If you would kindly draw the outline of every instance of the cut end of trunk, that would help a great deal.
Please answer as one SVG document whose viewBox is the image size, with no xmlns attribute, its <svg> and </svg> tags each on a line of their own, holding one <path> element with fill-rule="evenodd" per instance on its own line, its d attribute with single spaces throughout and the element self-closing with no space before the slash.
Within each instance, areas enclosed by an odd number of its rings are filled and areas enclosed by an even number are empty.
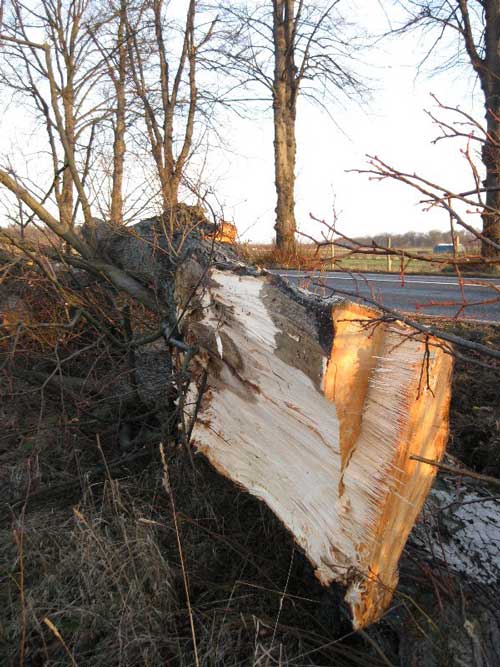
<svg viewBox="0 0 500 667">
<path fill-rule="evenodd" d="M 397 564 L 408 536 L 429 492 L 436 471 L 411 459 L 414 454 L 440 461 L 447 442 L 452 358 L 431 338 L 426 341 L 413 330 L 398 322 L 378 323 L 380 313 L 353 303 L 334 308 L 333 315 L 335 334 L 331 356 L 324 377 L 324 395 L 336 405 L 339 422 L 339 441 L 341 456 L 338 496 L 338 513 L 344 530 L 351 532 L 360 572 L 349 585 L 346 599 L 352 608 L 354 627 L 363 627 L 378 619 L 389 603 L 398 580 Z"/>
<path fill-rule="evenodd" d="M 412 454 L 440 460 L 447 440 L 451 358 L 439 346 L 399 322 L 382 322 L 379 312 L 340 300 L 330 311 L 314 311 L 273 283 L 273 279 L 214 270 L 187 322 L 185 336 L 200 346 L 199 363 L 208 370 L 208 385 L 193 433 L 193 444 L 220 472 L 266 503 L 292 534 L 316 570 L 316 576 L 325 587 L 336 581 L 347 588 L 346 601 L 351 608 L 354 628 L 361 628 L 379 619 L 390 603 L 398 578 L 397 566 L 404 544 L 427 495 L 435 473 L 434 468 L 411 460 Z"/>
</svg>

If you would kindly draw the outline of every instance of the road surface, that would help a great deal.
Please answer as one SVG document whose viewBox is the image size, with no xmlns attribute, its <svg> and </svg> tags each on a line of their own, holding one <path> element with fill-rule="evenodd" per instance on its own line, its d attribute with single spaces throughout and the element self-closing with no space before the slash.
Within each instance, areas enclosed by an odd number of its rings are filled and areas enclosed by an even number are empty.
<svg viewBox="0 0 500 667">
<path fill-rule="evenodd" d="M 293 270 L 274 271 L 289 281 L 321 294 L 328 295 L 338 293 L 349 292 L 372 298 L 387 307 L 407 313 L 416 313 L 452 317 L 460 312 L 460 318 L 494 322 L 500 322 L 500 279 L 468 278 L 465 282 L 476 281 L 482 285 L 465 285 L 463 297 L 457 276 L 425 275 L 404 276 L 404 284 L 398 274 L 348 274 L 340 272 L 311 273 Z M 466 307 L 460 311 L 465 296 Z M 316 283 L 320 283 L 326 287 L 319 287 Z"/>
</svg>

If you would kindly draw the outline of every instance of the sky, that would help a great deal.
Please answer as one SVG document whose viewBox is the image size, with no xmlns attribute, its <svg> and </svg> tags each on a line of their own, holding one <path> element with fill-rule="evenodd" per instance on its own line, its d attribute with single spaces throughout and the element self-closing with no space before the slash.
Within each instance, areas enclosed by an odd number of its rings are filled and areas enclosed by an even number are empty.
<svg viewBox="0 0 500 667">
<path fill-rule="evenodd" d="M 430 61 L 417 77 L 417 69 L 431 42 L 420 34 L 415 33 L 380 41 L 377 46 L 362 54 L 356 66 L 368 80 L 372 90 L 370 98 L 362 103 L 343 99 L 326 101 L 329 113 L 305 100 L 299 100 L 297 127 L 296 212 L 298 229 L 317 238 L 322 227 L 310 218 L 310 214 L 331 224 L 335 206 L 338 230 L 349 236 L 449 228 L 449 220 L 446 212 L 425 212 L 418 202 L 418 194 L 397 183 L 371 181 L 367 176 L 348 172 L 366 166 L 366 154 L 376 155 L 402 170 L 419 173 L 454 190 L 471 189 L 470 170 L 460 150 L 465 144 L 456 140 L 431 143 L 439 131 L 423 110 L 436 111 L 436 102 L 430 97 L 433 92 L 448 106 L 459 106 L 482 121 L 483 115 L 481 93 L 468 67 L 431 75 L 430 70 L 439 60 Z M 275 196 L 273 158 L 273 130 L 270 104 L 259 102 L 251 105 L 246 120 L 229 111 L 219 118 L 219 127 L 224 137 L 224 146 L 215 143 L 207 157 L 204 178 L 212 187 L 223 210 L 225 219 L 234 221 L 243 240 L 260 243 L 272 241 L 273 235 Z M 0 152 L 6 155 L 19 146 L 26 152 L 34 144 L 33 125 L 14 107 L 0 120 Z M 389 29 L 388 19 L 379 0 L 350 0 L 349 5 L 352 23 L 380 34 Z M 184 11 L 184 0 L 172 0 L 174 10 Z M 467 214 L 470 224 L 479 224 L 478 216 L 472 212 Z M 397 24 L 397 13 L 390 11 L 393 24 Z"/>
</svg>

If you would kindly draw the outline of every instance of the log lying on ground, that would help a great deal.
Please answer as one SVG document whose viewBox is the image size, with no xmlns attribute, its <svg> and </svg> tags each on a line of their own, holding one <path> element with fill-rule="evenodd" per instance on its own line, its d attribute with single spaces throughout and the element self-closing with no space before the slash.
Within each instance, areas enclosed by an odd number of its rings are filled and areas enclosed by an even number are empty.
<svg viewBox="0 0 500 667">
<path fill-rule="evenodd" d="M 176 298 L 182 310 L 191 299 L 183 323 L 184 340 L 200 348 L 195 376 L 205 376 L 206 391 L 199 401 L 194 386 L 188 403 L 199 407 L 191 442 L 223 474 L 266 503 L 289 530 L 314 567 L 317 577 L 325 587 L 335 581 L 347 587 L 346 600 L 351 609 L 354 628 L 361 628 L 377 620 L 387 608 L 398 580 L 397 567 L 404 544 L 428 493 L 436 470 L 409 458 L 414 454 L 440 460 L 447 440 L 452 358 L 433 339 L 425 339 L 399 322 L 381 322 L 378 312 L 343 300 L 325 302 L 287 286 L 281 279 L 268 275 L 245 275 L 245 271 L 211 270 L 199 288 L 201 266 L 190 259 L 178 272 Z"/>
<path fill-rule="evenodd" d="M 487 488 L 480 482 L 440 472 L 426 501 L 422 514 L 411 533 L 401 564 L 402 580 L 398 592 L 409 601 L 413 611 L 403 605 L 386 619 L 398 638 L 399 664 L 426 667 L 453 666 L 490 667 L 500 664 L 500 602 L 498 594 L 500 579 L 500 503 L 495 487 Z M 415 623 L 414 610 L 425 610 Z"/>
<path fill-rule="evenodd" d="M 399 557 L 436 474 L 435 468 L 411 459 L 415 455 L 439 461 L 443 453 L 447 437 L 451 368 L 451 357 L 437 342 L 396 321 L 382 321 L 378 312 L 340 299 L 326 301 L 290 286 L 278 277 L 244 266 L 227 247 L 218 246 L 206 233 L 182 235 L 181 242 L 167 243 L 157 220 L 137 224 L 132 232 L 107 230 L 98 245 L 104 260 L 125 271 L 144 289 L 155 288 L 147 302 L 157 303 L 167 341 L 180 335 L 197 351 L 190 364 L 192 380 L 185 405 L 192 407 L 193 415 L 192 445 L 224 475 L 266 503 L 288 529 L 313 566 L 320 582 L 328 587 L 333 581 L 345 586 L 355 628 L 361 628 L 377 620 L 387 608 L 397 583 Z M 137 355 L 138 392 L 146 403 L 168 394 L 171 366 L 164 342 L 157 339 Z M 177 410 L 171 398 L 167 407 Z"/>
<path fill-rule="evenodd" d="M 383 321 L 377 311 L 339 299 L 325 300 L 290 286 L 278 277 L 244 266 L 228 249 L 194 234 L 182 238 L 182 250 L 172 254 L 172 245 L 162 244 L 161 227 L 153 220 L 137 224 L 132 233 L 109 238 L 102 248 L 108 258 L 156 290 L 169 338 L 180 335 L 197 352 L 190 364 L 192 379 L 186 404 L 194 412 L 191 443 L 221 473 L 266 503 L 285 525 L 312 564 L 319 580 L 325 587 L 336 581 L 347 588 L 346 598 L 356 629 L 378 620 L 388 606 L 398 580 L 398 562 L 405 543 L 429 491 L 437 469 L 411 459 L 415 455 L 439 461 L 447 440 L 452 359 L 433 337 L 425 336 L 396 321 Z M 163 353 L 157 347 L 150 352 L 157 359 Z M 160 369 L 158 383 L 169 382 Z"/>
</svg>

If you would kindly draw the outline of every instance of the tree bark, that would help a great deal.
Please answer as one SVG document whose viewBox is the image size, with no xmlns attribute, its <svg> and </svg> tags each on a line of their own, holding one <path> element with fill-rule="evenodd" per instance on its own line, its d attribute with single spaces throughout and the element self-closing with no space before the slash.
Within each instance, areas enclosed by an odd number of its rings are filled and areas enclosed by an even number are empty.
<svg viewBox="0 0 500 667">
<path fill-rule="evenodd" d="M 500 245 L 500 192 L 498 189 L 500 182 L 499 178 L 500 168 L 500 123 L 498 114 L 500 114 L 500 104 L 497 104 L 496 111 L 492 113 L 491 109 L 487 111 L 487 126 L 488 138 L 483 148 L 483 161 L 486 168 L 486 177 L 483 183 L 488 190 L 486 194 L 486 206 L 487 210 L 482 214 L 483 222 L 483 233 L 486 238 Z M 482 255 L 487 258 L 493 258 L 498 256 L 499 251 L 488 243 L 483 241 L 482 246 Z"/>
<path fill-rule="evenodd" d="M 473 22 L 468 0 L 459 0 L 460 15 L 462 19 L 460 29 L 470 61 L 479 79 L 484 96 L 484 100 L 487 134 L 482 151 L 482 158 L 486 171 L 486 177 L 483 183 L 486 190 L 486 207 L 482 215 L 484 237 L 496 243 L 500 243 L 500 190 L 498 192 L 500 168 L 500 2 L 496 0 L 486 0 L 482 3 L 484 15 L 483 53 L 479 52 L 475 42 Z M 482 242 L 482 255 L 489 258 L 498 256 L 499 251 L 486 242 Z"/>
<path fill-rule="evenodd" d="M 500 193 L 497 189 L 500 182 L 499 176 L 500 172 L 500 83 L 499 79 L 500 71 L 500 3 L 496 0 L 488 0 L 485 4 L 485 54 L 479 70 L 479 75 L 485 99 L 485 107 L 487 127 L 487 135 L 483 150 L 483 160 L 486 170 L 485 187 L 488 188 L 486 199 L 487 210 L 483 213 L 483 233 L 490 240 L 500 243 Z M 483 241 L 482 248 L 482 254 L 486 257 L 493 257 L 498 255 L 498 250 Z"/>
<path fill-rule="evenodd" d="M 275 138 L 274 142 L 275 156 L 275 182 L 277 197 L 275 230 L 276 230 L 276 246 L 288 255 L 293 255 L 296 248 L 295 234 L 296 230 L 294 193 L 295 177 L 295 160 L 296 148 L 294 131 L 295 127 L 295 119 L 286 107 L 276 100 L 274 104 L 274 126 Z M 277 98 L 282 97 L 278 94 Z"/>
<path fill-rule="evenodd" d="M 112 223 L 121 225 L 123 221 L 123 181 L 126 146 L 125 138 L 126 124 L 126 88 L 127 66 L 126 19 L 126 8 L 124 0 L 121 0 L 120 4 L 118 30 L 116 44 L 118 59 L 117 73 L 112 76 L 115 89 L 116 101 L 116 109 L 114 119 L 113 166 L 110 215 Z"/>
<path fill-rule="evenodd" d="M 73 178 L 70 170 L 67 165 L 63 172 L 62 185 L 62 189 L 59 207 L 60 213 L 60 220 L 62 224 L 70 228 L 73 226 L 73 208 L 74 204 L 73 191 Z M 69 84 L 63 92 L 63 100 L 65 127 L 68 143 L 74 153 L 75 139 L 74 106 L 73 86 Z"/>
<path fill-rule="evenodd" d="M 275 180 L 277 197 L 275 230 L 277 247 L 288 255 L 294 254 L 296 247 L 295 233 L 296 229 L 294 192 L 295 180 L 296 147 L 295 130 L 297 89 L 299 84 L 294 58 L 294 0 L 275 0 L 273 4 L 273 31 L 275 63 L 273 89 Z"/>
</svg>

